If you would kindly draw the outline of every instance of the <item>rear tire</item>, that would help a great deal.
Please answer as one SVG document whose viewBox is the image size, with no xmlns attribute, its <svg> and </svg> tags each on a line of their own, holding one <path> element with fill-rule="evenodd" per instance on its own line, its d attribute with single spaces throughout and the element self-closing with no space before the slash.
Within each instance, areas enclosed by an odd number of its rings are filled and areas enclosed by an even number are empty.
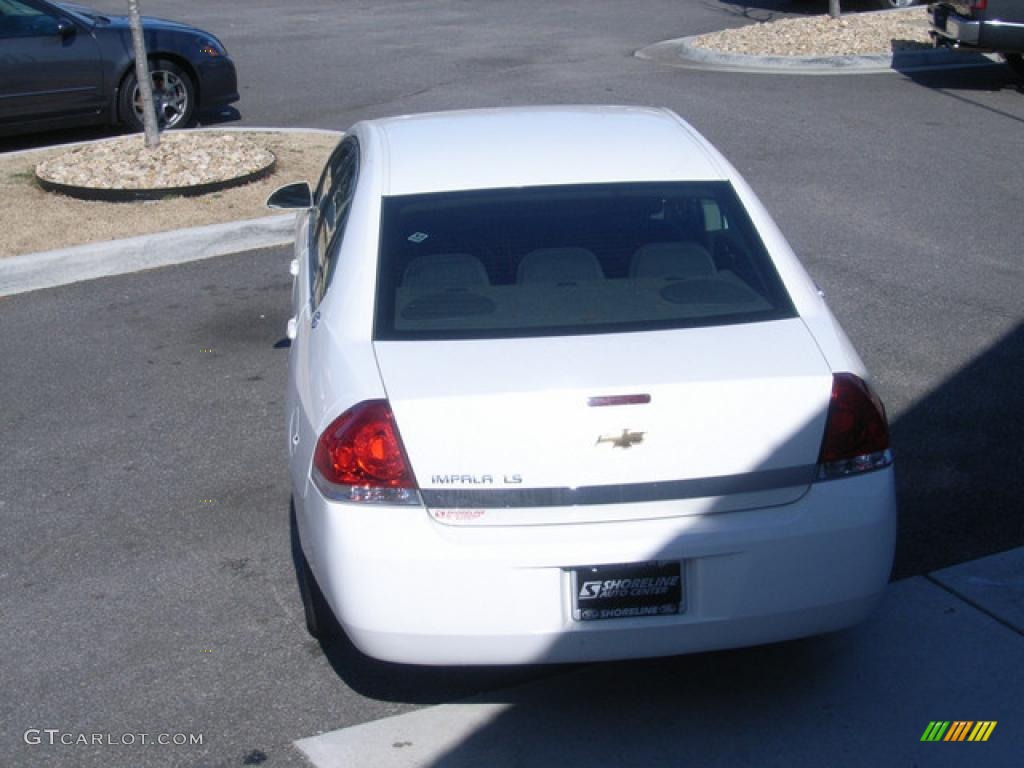
<svg viewBox="0 0 1024 768">
<path fill-rule="evenodd" d="M 1024 56 L 1020 53 L 1003 53 L 1003 57 L 1008 65 L 1013 71 L 1018 78 L 1024 79 Z"/>
<path fill-rule="evenodd" d="M 292 553 L 296 570 L 307 630 L 312 637 L 322 641 L 328 641 L 340 635 L 340 627 L 327 601 L 318 585 L 302 549 L 295 517 L 294 501 L 291 508 Z"/>
<path fill-rule="evenodd" d="M 877 4 L 880 8 L 887 9 L 894 9 L 907 8 L 913 6 L 917 0 L 877 0 Z"/>
</svg>

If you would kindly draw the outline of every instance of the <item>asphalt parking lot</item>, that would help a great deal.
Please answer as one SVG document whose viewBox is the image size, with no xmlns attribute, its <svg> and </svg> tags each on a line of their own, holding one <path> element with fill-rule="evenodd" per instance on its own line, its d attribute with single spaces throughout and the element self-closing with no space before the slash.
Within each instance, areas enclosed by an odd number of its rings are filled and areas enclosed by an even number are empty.
<svg viewBox="0 0 1024 768">
<path fill-rule="evenodd" d="M 6 534 L 0 543 L 1 763 L 12 765 L 303 765 L 290 743 L 298 738 L 557 674 L 565 670 L 414 670 L 369 662 L 344 643 L 325 649 L 305 636 L 290 554 L 281 406 L 287 353 L 283 340 L 290 284 L 287 249 L 270 249 L 0 299 L 1 513 Z M 757 75 L 675 69 L 634 59 L 631 51 L 657 41 L 743 23 L 751 16 L 804 11 L 811 3 L 700 3 L 474 4 L 456 2 L 298 3 L 144 0 L 145 13 L 190 21 L 221 35 L 238 63 L 243 86 L 236 124 L 341 128 L 362 117 L 446 108 L 531 103 L 618 103 L 666 105 L 680 113 L 721 148 L 758 192 L 821 287 L 876 378 L 894 428 L 902 517 L 894 577 L 901 579 L 1024 544 L 1021 382 L 1024 378 L 1022 186 L 1017 159 L 1024 150 L 1024 95 L 1006 68 L 840 77 Z M 763 684 L 760 661 L 790 665 L 809 676 L 843 641 L 709 661 L 735 698 L 750 696 Z M 128 749 L 27 746 L 21 736 L 28 728 L 59 728 L 81 732 L 203 733 L 203 745 Z M 671 660 L 634 666 L 640 676 L 695 673 L 694 663 Z M 838 745 L 820 743 L 822 763 Z"/>
</svg>

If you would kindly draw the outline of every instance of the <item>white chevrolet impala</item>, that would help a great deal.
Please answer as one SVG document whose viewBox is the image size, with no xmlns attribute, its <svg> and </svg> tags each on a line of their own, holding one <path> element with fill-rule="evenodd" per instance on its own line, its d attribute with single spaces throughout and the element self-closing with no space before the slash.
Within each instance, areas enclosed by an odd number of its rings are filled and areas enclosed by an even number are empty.
<svg viewBox="0 0 1024 768">
<path fill-rule="evenodd" d="M 895 545 L 896 501 L 886 416 L 854 349 L 767 212 L 735 169 L 695 130 L 669 110 L 627 107 L 555 107 L 482 110 L 405 116 L 359 123 L 339 142 L 315 190 L 302 183 L 280 189 L 268 203 L 299 209 L 287 402 L 288 445 L 307 627 L 322 638 L 342 629 L 360 650 L 379 659 L 425 664 L 504 664 L 577 661 L 666 655 L 771 642 L 844 628 L 865 618 L 887 583 Z"/>
</svg>

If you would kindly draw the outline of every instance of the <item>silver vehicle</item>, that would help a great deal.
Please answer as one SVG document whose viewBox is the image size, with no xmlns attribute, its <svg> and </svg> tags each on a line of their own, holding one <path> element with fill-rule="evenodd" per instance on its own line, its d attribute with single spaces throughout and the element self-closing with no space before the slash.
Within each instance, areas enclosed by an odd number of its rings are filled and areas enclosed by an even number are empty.
<svg viewBox="0 0 1024 768">
<path fill-rule="evenodd" d="M 977 52 L 996 52 L 1001 54 L 1017 75 L 1024 77 L 1024 0 L 970 0 L 966 2 L 942 2 L 933 4 L 928 7 L 932 28 L 930 32 L 935 45 Z"/>
</svg>

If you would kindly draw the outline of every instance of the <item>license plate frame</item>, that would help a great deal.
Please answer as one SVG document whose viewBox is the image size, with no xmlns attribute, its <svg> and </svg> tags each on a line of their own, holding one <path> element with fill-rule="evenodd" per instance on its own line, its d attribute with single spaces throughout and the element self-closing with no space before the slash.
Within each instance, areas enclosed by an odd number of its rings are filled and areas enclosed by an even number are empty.
<svg viewBox="0 0 1024 768">
<path fill-rule="evenodd" d="M 684 561 L 669 560 L 573 567 L 569 569 L 572 598 L 572 619 L 579 622 L 635 618 L 649 618 L 685 613 L 685 574 Z"/>
</svg>

